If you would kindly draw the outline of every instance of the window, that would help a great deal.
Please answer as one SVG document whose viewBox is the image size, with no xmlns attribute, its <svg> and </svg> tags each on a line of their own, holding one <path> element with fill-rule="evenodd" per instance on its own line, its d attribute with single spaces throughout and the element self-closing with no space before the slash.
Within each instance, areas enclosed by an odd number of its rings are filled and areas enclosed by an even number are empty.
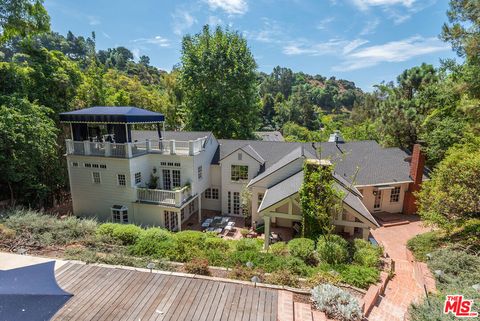
<svg viewBox="0 0 480 321">
<path fill-rule="evenodd" d="M 78 162 L 72 162 L 72 167 L 78 167 Z"/>
<path fill-rule="evenodd" d="M 92 168 L 99 168 L 99 164 L 92 164 Z"/>
<path fill-rule="evenodd" d="M 210 199 L 219 199 L 219 190 L 216 188 L 210 188 L 205 191 L 205 198 Z"/>
<path fill-rule="evenodd" d="M 246 165 L 231 165 L 231 180 L 234 181 L 239 181 L 248 180 L 248 166 Z"/>
<path fill-rule="evenodd" d="M 195 210 L 195 204 L 193 201 L 189 203 L 189 215 L 193 214 Z"/>
<path fill-rule="evenodd" d="M 84 167 L 87 168 L 91 168 L 91 164 L 89 163 L 84 163 Z"/>
<path fill-rule="evenodd" d="M 122 186 L 126 186 L 126 178 L 125 174 L 118 174 L 117 177 L 118 181 L 118 185 Z"/>
<path fill-rule="evenodd" d="M 183 223 L 185 216 L 185 208 L 182 208 L 181 211 L 181 220 Z"/>
<path fill-rule="evenodd" d="M 178 230 L 178 216 L 176 212 L 170 211 L 165 211 L 164 214 L 165 228 L 171 231 L 175 231 Z"/>
<path fill-rule="evenodd" d="M 242 155 L 243 157 L 242 153 L 238 153 L 238 160 L 241 161 L 242 159 Z"/>
<path fill-rule="evenodd" d="M 174 165 L 173 162 L 168 162 L 168 166 L 173 166 Z"/>
<path fill-rule="evenodd" d="M 231 193 L 230 191 L 227 193 L 228 197 L 227 205 L 228 209 L 227 211 L 230 215 L 231 211 Z"/>
<path fill-rule="evenodd" d="M 141 183 L 141 172 L 137 172 L 134 174 L 135 180 L 135 184 L 137 184 Z"/>
<path fill-rule="evenodd" d="M 203 176 L 203 170 L 202 166 L 199 166 L 198 169 L 198 179 L 201 180 Z"/>
<path fill-rule="evenodd" d="M 107 168 L 106 164 L 100 164 L 100 168 L 105 169 Z"/>
<path fill-rule="evenodd" d="M 181 165 L 181 163 L 178 163 L 178 162 L 173 165 L 176 167 L 180 167 Z"/>
<path fill-rule="evenodd" d="M 258 201 L 257 205 L 257 209 L 259 208 L 264 196 L 264 194 L 262 193 L 258 193 L 258 197 L 257 201 Z"/>
<path fill-rule="evenodd" d="M 395 188 L 391 190 L 390 198 L 390 202 L 393 203 L 399 202 L 400 194 L 400 187 L 395 187 Z"/>
<path fill-rule="evenodd" d="M 379 210 L 381 208 L 382 198 L 382 190 L 378 190 L 374 191 L 375 198 L 374 201 L 374 208 L 375 210 Z"/>
<path fill-rule="evenodd" d="M 98 184 L 102 183 L 101 182 L 101 177 L 99 172 L 92 172 L 92 175 L 93 183 Z"/>
<path fill-rule="evenodd" d="M 161 166 L 166 166 L 166 162 L 161 162 Z"/>
<path fill-rule="evenodd" d="M 126 207 L 118 205 L 114 205 L 111 209 L 112 213 L 112 221 L 115 223 L 128 223 L 128 211 Z"/>
<path fill-rule="evenodd" d="M 233 214 L 239 215 L 240 213 L 240 193 L 238 192 L 234 192 L 233 195 Z"/>
<path fill-rule="evenodd" d="M 174 189 L 176 187 L 180 187 L 181 185 L 181 175 L 180 170 L 172 170 L 172 176 L 173 180 L 172 181 Z"/>
</svg>

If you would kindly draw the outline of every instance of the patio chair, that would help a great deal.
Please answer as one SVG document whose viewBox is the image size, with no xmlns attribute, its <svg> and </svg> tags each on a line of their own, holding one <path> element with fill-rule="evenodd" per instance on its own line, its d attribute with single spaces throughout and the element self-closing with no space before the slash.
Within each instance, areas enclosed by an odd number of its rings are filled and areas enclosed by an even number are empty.
<svg viewBox="0 0 480 321">
<path fill-rule="evenodd" d="M 230 221 L 230 218 L 228 217 L 224 217 L 221 219 L 221 223 L 224 224 Z"/>
</svg>

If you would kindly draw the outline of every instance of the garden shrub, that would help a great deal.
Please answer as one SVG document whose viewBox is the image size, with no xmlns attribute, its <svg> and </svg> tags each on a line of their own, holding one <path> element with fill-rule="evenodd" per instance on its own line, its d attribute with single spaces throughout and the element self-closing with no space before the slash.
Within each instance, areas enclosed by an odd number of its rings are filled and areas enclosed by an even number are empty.
<svg viewBox="0 0 480 321">
<path fill-rule="evenodd" d="M 379 271 L 375 268 L 356 265 L 345 265 L 337 267 L 338 272 L 339 271 L 342 282 L 364 289 L 368 288 L 368 286 L 377 282 L 379 278 Z"/>
<path fill-rule="evenodd" d="M 192 259 L 184 265 L 184 268 L 187 273 L 203 275 L 211 275 L 211 273 L 209 269 L 209 264 L 208 260 L 204 259 Z"/>
<path fill-rule="evenodd" d="M 323 271 L 321 270 L 317 272 L 307 280 L 308 285 L 313 288 L 314 287 L 323 284 L 337 284 L 341 282 L 341 277 L 339 273 L 334 270 L 327 271 Z"/>
<path fill-rule="evenodd" d="M 175 233 L 175 238 L 177 243 L 182 245 L 183 246 L 189 246 L 194 247 L 199 249 L 203 249 L 205 246 L 205 240 L 207 239 L 207 235 L 203 232 L 190 230 L 185 230 L 187 231 L 183 231 Z"/>
<path fill-rule="evenodd" d="M 260 251 L 262 248 L 263 243 L 262 240 L 254 239 L 244 238 L 237 241 L 236 242 L 235 247 L 236 251 Z"/>
<path fill-rule="evenodd" d="M 297 287 L 299 286 L 299 282 L 298 277 L 294 274 L 292 274 L 289 270 L 284 269 L 273 272 L 265 277 L 265 283 L 267 283 L 277 285 L 281 285 L 293 287 Z"/>
<path fill-rule="evenodd" d="M 99 225 L 96 231 L 97 234 L 103 236 L 108 236 L 113 237 L 113 232 L 117 224 L 115 223 L 104 223 L 100 225 Z"/>
<path fill-rule="evenodd" d="M 213 248 L 211 249 L 204 250 L 204 254 L 206 258 L 210 263 L 211 266 L 226 266 L 226 258 L 228 253 L 227 253 L 223 250 Z"/>
<path fill-rule="evenodd" d="M 264 279 L 264 274 L 262 270 L 257 268 L 247 268 L 249 267 L 239 265 L 235 267 L 229 272 L 228 277 L 234 279 L 246 281 L 251 281 L 254 275 L 255 276 L 259 277 L 261 281 L 262 280 Z"/>
<path fill-rule="evenodd" d="M 354 249 L 353 262 L 360 265 L 368 267 L 377 267 L 380 262 L 380 256 L 383 252 L 381 248 L 377 246 L 374 246 L 368 242 L 362 239 L 354 239 Z"/>
<path fill-rule="evenodd" d="M 231 248 L 230 247 L 229 243 L 225 240 L 221 238 L 215 237 L 210 237 L 212 238 L 207 238 L 205 241 L 205 248 L 208 250 L 218 250 L 226 252 L 227 251 Z"/>
<path fill-rule="evenodd" d="M 333 234 L 326 236 L 320 236 L 317 243 L 317 252 L 320 260 L 329 264 L 339 264 L 346 263 L 349 257 L 348 248 L 348 243 L 345 239 L 338 235 Z"/>
<path fill-rule="evenodd" d="M 424 233 L 416 236 L 407 242 L 407 247 L 413 254 L 416 260 L 423 261 L 427 260 L 426 254 L 430 253 L 436 249 L 437 249 L 441 242 L 438 236 L 438 231 L 432 231 L 430 232 Z"/>
<path fill-rule="evenodd" d="M 3 240 L 11 239 L 15 238 L 16 233 L 15 230 L 6 227 L 2 224 L 0 224 L 0 239 L 5 239 Z"/>
<path fill-rule="evenodd" d="M 355 297 L 346 291 L 329 284 L 324 284 L 316 287 L 312 290 L 312 299 L 317 309 L 325 313 L 330 318 L 341 321 L 357 321 L 362 319 L 362 311 Z"/>
<path fill-rule="evenodd" d="M 316 263 L 315 256 L 315 244 L 313 240 L 305 238 L 296 238 L 288 242 L 288 249 L 290 254 L 295 257 L 302 259 L 305 263 L 314 265 Z"/>
<path fill-rule="evenodd" d="M 145 256 L 159 255 L 164 254 L 165 250 L 165 243 L 168 243 L 168 245 L 172 245 L 172 237 L 170 232 L 164 229 L 158 228 L 149 228 L 141 232 L 139 237 L 135 243 L 131 248 L 132 254 L 139 256 Z"/>
<path fill-rule="evenodd" d="M 289 250 L 287 244 L 284 242 L 278 242 L 271 245 L 270 246 L 268 250 L 269 250 L 269 252 L 275 255 L 283 256 L 287 256 L 289 254 Z"/>
<path fill-rule="evenodd" d="M 113 227 L 112 236 L 113 238 L 121 242 L 122 244 L 127 245 L 131 245 L 135 243 L 141 234 L 143 230 L 138 226 L 131 224 L 117 224 Z"/>
</svg>

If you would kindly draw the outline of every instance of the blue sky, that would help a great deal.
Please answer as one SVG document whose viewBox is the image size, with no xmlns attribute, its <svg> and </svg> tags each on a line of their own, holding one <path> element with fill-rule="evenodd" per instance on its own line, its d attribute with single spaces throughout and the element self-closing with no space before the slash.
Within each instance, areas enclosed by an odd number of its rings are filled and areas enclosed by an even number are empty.
<svg viewBox="0 0 480 321">
<path fill-rule="evenodd" d="M 318 74 L 351 80 L 364 90 L 370 91 L 375 83 L 393 80 L 405 69 L 426 62 L 438 66 L 440 58 L 455 57 L 449 46 L 438 39 L 442 24 L 446 21 L 447 0 L 245 0 L 184 0 L 180 1 L 142 0 L 133 1 L 119 0 L 46 0 L 45 5 L 51 17 L 52 29 L 63 34 L 70 30 L 75 34 L 88 35 L 95 30 L 97 41 L 97 49 L 119 46 L 130 48 L 136 57 L 145 54 L 149 56 L 153 65 L 166 70 L 171 70 L 172 66 L 179 62 L 182 35 L 198 33 L 204 24 L 227 26 L 242 33 L 247 39 L 258 65 L 259 70 L 269 73 L 277 65 L 312 74 Z"/>
</svg>

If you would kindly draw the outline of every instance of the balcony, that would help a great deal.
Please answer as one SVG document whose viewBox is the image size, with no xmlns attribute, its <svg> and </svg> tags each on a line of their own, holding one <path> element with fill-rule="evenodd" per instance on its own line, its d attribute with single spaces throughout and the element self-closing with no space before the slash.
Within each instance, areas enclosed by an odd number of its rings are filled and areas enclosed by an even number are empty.
<svg viewBox="0 0 480 321">
<path fill-rule="evenodd" d="M 171 191 L 167 190 L 154 189 L 144 188 L 137 187 L 137 200 L 140 202 L 179 207 L 189 199 L 192 197 L 191 186 L 184 186 L 183 188 L 176 190 Z"/>
<path fill-rule="evenodd" d="M 66 140 L 66 151 L 67 155 L 76 155 L 95 156 L 121 158 L 130 158 L 148 154 L 164 154 L 190 156 L 196 155 L 203 151 L 207 137 L 203 137 L 192 141 L 160 140 L 147 140 L 142 142 L 122 143 L 123 144 L 104 142 L 76 141 L 69 139 Z"/>
</svg>

